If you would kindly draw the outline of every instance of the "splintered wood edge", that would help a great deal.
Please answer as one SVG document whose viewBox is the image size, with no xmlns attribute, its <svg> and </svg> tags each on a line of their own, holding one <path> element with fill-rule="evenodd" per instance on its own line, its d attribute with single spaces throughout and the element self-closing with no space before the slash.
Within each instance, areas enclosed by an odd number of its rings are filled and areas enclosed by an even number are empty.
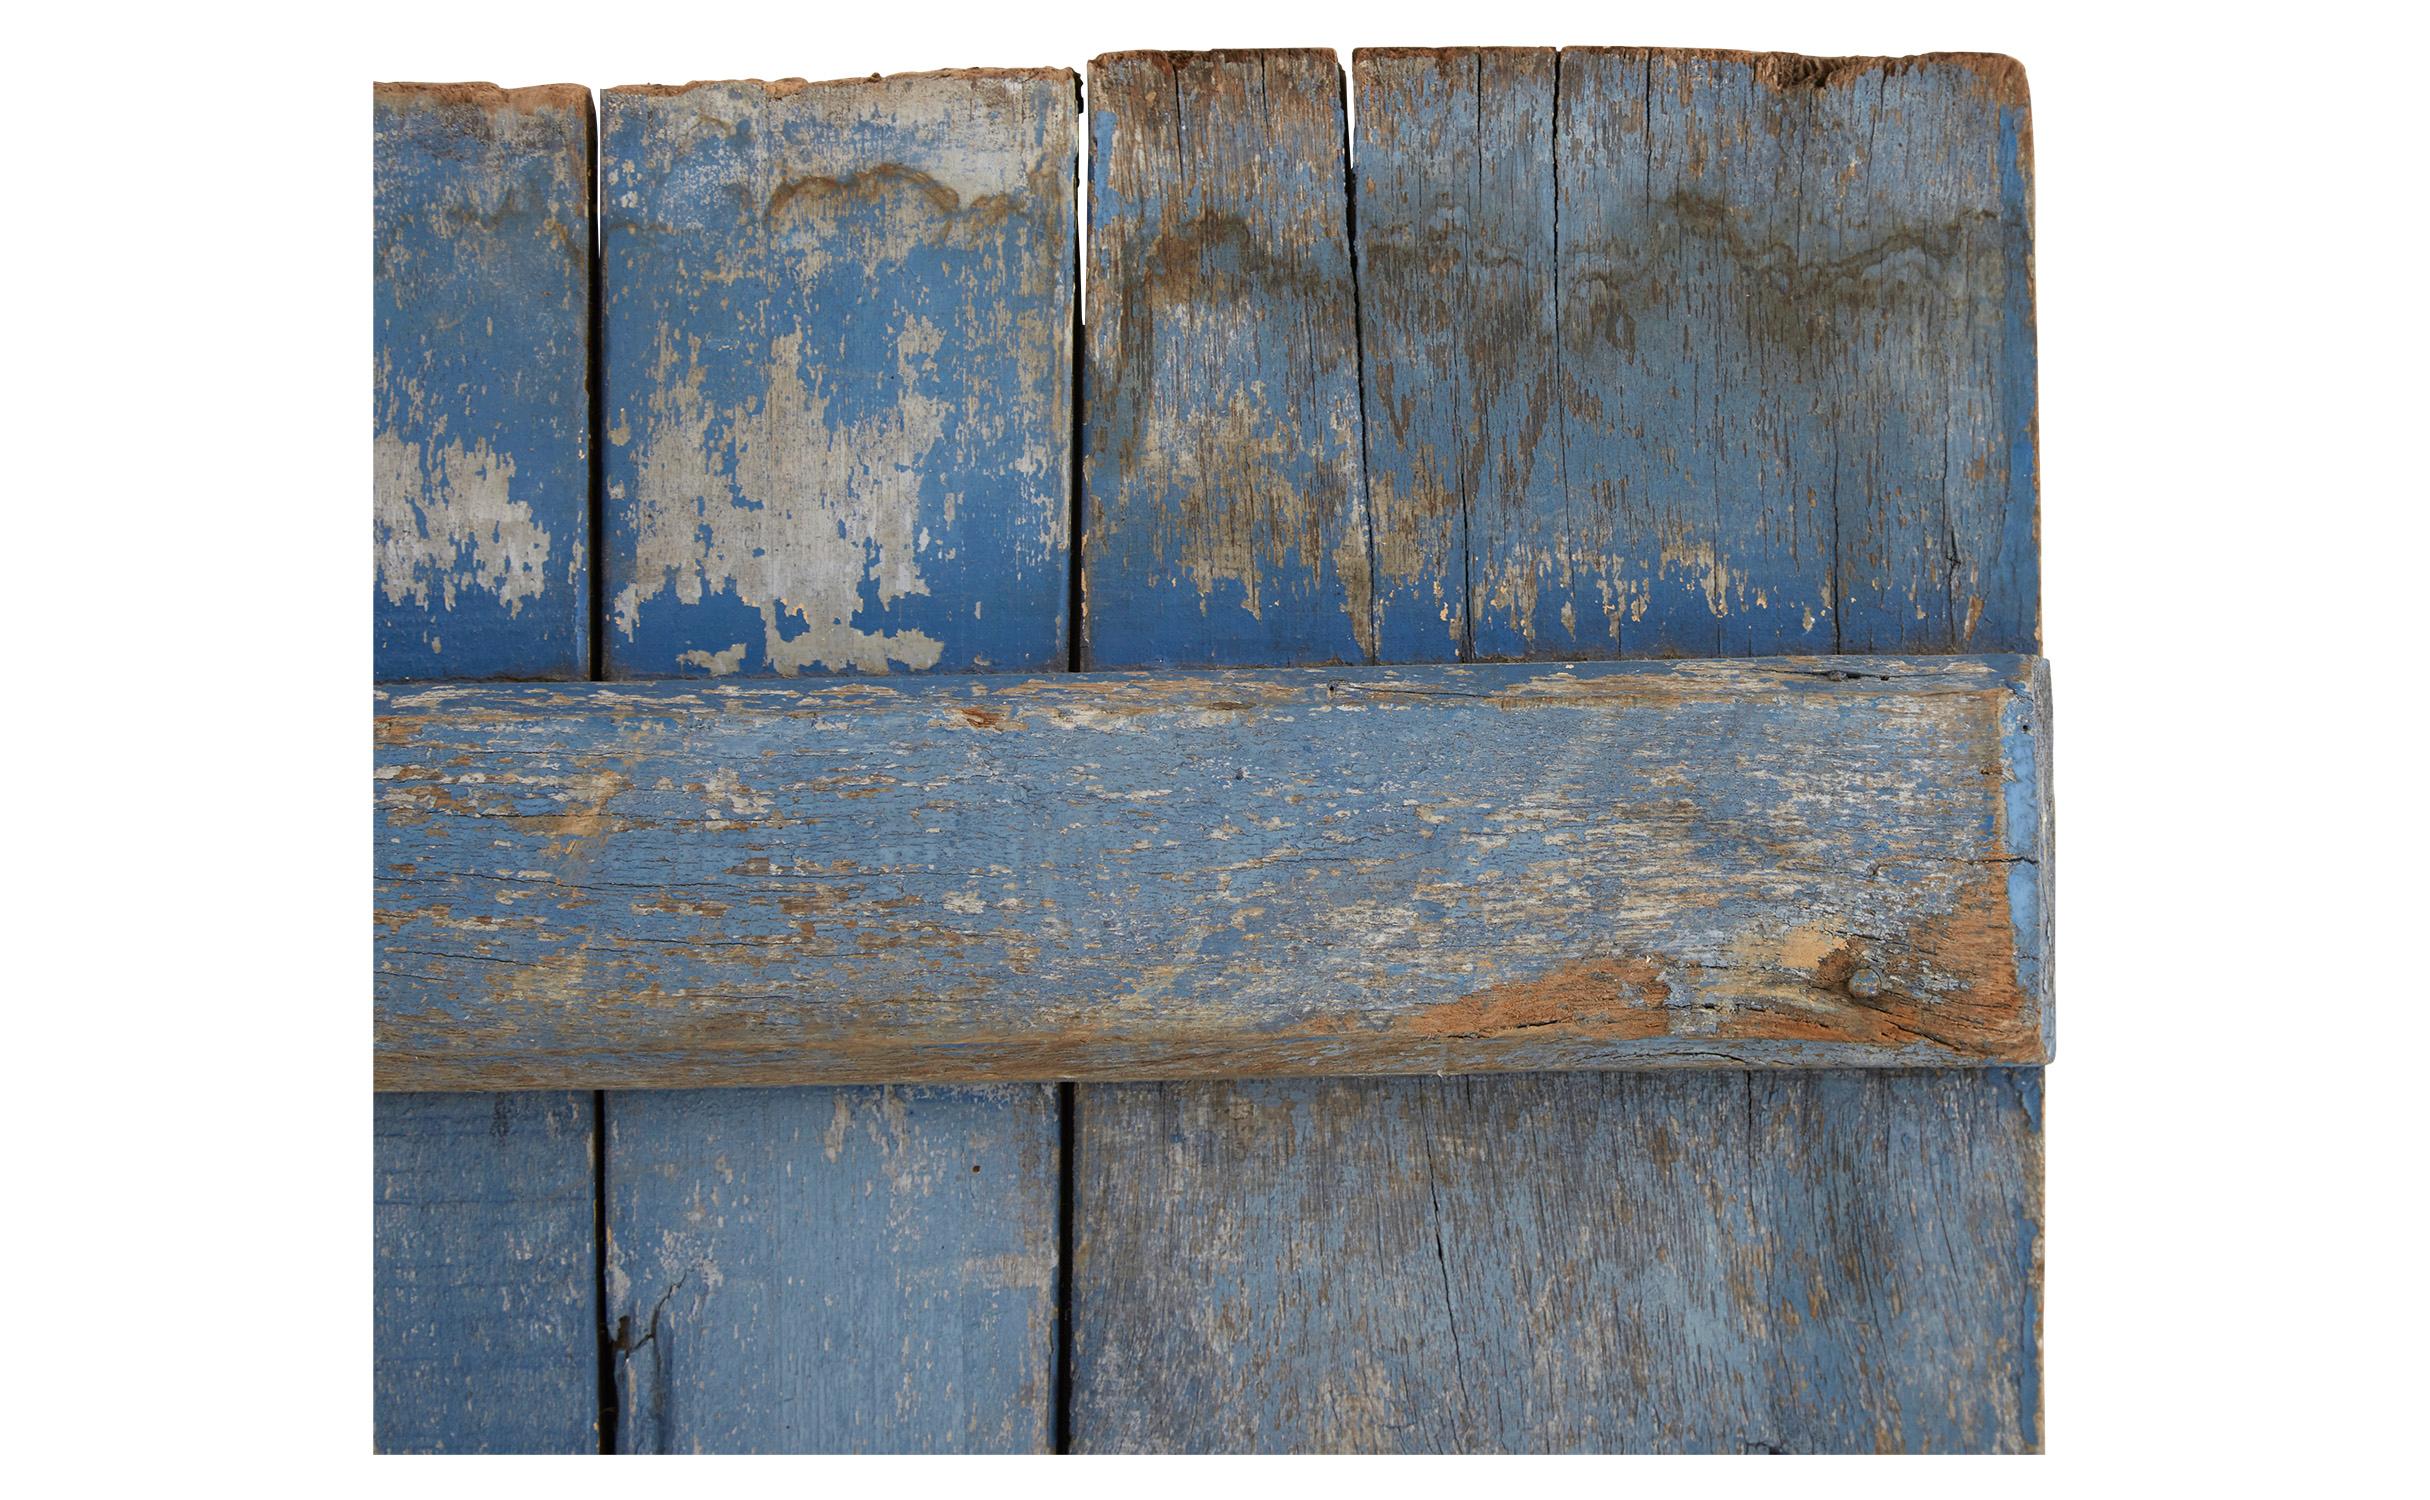
<svg viewBox="0 0 2430 1500">
<path fill-rule="evenodd" d="M 1169 72 L 1181 71 L 1201 62 L 1215 64 L 1285 57 L 1319 60 L 1340 69 L 1339 56 L 1330 48 L 1229 48 L 1185 50 L 1134 49 L 1103 53 L 1091 58 L 1087 66 L 1092 72 L 1098 68 L 1124 64 L 1144 64 Z"/>
<path fill-rule="evenodd" d="M 756 78 L 694 80 L 680 84 L 618 84 L 603 90 L 603 94 L 653 98 L 674 97 L 706 88 L 727 87 L 755 87 L 772 100 L 786 98 L 810 90 L 845 89 L 879 83 L 905 84 L 932 81 L 981 81 L 1065 83 L 1077 80 L 1076 70 L 1056 67 L 1004 68 L 977 67 L 894 73 L 879 73 L 814 81 L 795 76 L 768 81 Z"/>
<path fill-rule="evenodd" d="M 505 88 L 489 82 L 374 82 L 374 102 L 399 107 L 470 106 L 492 111 L 508 108 L 527 114 L 548 108 L 588 109 L 592 94 L 586 85 L 561 83 Z"/>
<path fill-rule="evenodd" d="M 1991 97 L 2018 108 L 2030 107 L 2025 66 L 2012 56 L 1997 53 L 1939 52 L 1901 56 L 1823 56 L 1728 49 L 1585 46 L 1564 48 L 1518 47 L 1361 47 L 1351 53 L 1353 65 L 1418 60 L 1449 62 L 1491 53 L 1556 56 L 1569 54 L 1745 64 L 1762 84 L 1781 90 L 1836 88 L 1877 74 L 1889 76 L 1929 67 L 1954 67 L 1975 73 Z M 754 86 L 774 100 L 809 90 L 937 80 L 1062 82 L 1079 78 L 1080 71 L 1066 67 L 973 67 L 809 80 L 801 77 L 694 80 L 679 84 L 636 83 L 613 85 L 602 93 L 667 98 L 710 87 Z M 398 82 L 374 82 L 375 98 L 399 105 L 471 105 L 486 108 L 512 107 L 522 111 L 587 104 L 592 92 L 583 84 L 557 83 L 507 88 L 488 82 Z M 1133 62 L 1176 72 L 1202 60 L 1215 63 L 1285 55 L 1341 63 L 1331 48 L 1226 48 L 1176 51 L 1137 49 L 1101 53 L 1089 60 L 1088 69 Z"/>
<path fill-rule="evenodd" d="M 2030 106 L 2026 70 L 2016 58 L 2004 54 L 1956 51 L 1894 56 L 1824 56 L 1731 49 L 1616 46 L 1530 47 L 1364 47 L 1353 50 L 1353 66 L 1411 61 L 1462 62 L 1488 54 L 1520 56 L 1599 56 L 1632 59 L 1742 64 L 1752 69 L 1757 81 L 1778 91 L 1831 89 L 1879 75 L 1887 76 L 1943 66 L 1972 72 L 1982 81 L 1986 93 L 2000 103 L 2022 108 Z"/>
</svg>

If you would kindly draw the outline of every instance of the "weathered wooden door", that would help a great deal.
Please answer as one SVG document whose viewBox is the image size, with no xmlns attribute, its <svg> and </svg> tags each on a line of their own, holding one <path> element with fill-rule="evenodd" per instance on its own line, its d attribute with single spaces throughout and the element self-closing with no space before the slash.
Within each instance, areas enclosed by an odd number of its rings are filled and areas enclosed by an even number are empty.
<svg viewBox="0 0 2430 1500">
<path fill-rule="evenodd" d="M 2029 125 L 2022 71 L 2001 57 L 1849 60 L 1625 49 L 1362 51 L 1356 142 L 1328 52 L 1120 53 L 1061 70 L 608 91 L 594 129 L 582 90 L 380 89 L 376 485 L 384 726 L 439 700 L 409 680 L 634 679 L 1791 656 L 2022 652 L 2039 649 Z M 1862 960 L 1866 935 L 1789 935 L 1727 961 L 1800 974 L 1889 1029 L 1832 1062 L 1967 1058 L 1985 1066 L 1738 1067 L 1719 1043 L 1659 1070 L 1253 1079 L 1198 1061 L 1150 1081 L 382 1094 L 377 1177 L 378 1444 L 399 1450 L 2015 1450 L 2040 1446 L 2041 1010 L 1997 1048 L 1918 1031 Z M 636 791 L 619 770 L 540 798 L 422 757 L 380 784 L 384 994 L 512 994 L 532 1027 L 568 997 L 636 992 L 589 947 L 550 949 L 537 903 L 576 900 L 638 945 L 676 917 L 730 945 L 777 944 L 699 884 L 583 874 L 584 840 Z M 2038 844 L 1984 861 L 2025 990 L 2047 993 L 2046 822 Z M 819 871 L 739 860 L 727 879 L 784 882 L 795 946 L 847 921 Z M 402 840 L 467 816 L 504 816 L 494 869 L 418 864 Z M 708 778 L 662 791 L 721 828 L 774 816 L 752 788 Z M 1713 979 L 1673 956 L 1611 981 L 1678 1012 Z M 1739 819 L 1751 887 L 1800 859 L 1775 810 Z M 1577 1024 L 1570 1011 L 1472 1006 L 1471 1026 L 1504 1034 Z M 383 1067 L 442 1073 L 385 1010 Z M 1146 977 L 1226 960 L 1205 945 L 1138 958 Z M 1075 165 L 1088 126 L 1085 318 Z M 948 941 L 956 914 L 935 911 L 904 941 Z"/>
</svg>

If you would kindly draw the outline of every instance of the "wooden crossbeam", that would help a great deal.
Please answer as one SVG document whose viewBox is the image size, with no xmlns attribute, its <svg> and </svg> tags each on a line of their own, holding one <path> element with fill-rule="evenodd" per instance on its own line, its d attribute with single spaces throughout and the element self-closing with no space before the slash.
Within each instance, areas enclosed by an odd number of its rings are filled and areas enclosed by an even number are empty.
<svg viewBox="0 0 2430 1500">
<path fill-rule="evenodd" d="M 2038 657 L 1960 657 L 1366 668 L 778 684 L 396 688 L 382 694 L 378 720 L 377 1081 L 392 1090 L 1391 1073 L 1598 1067 L 2039 1063 L 2047 1058 L 2045 674 Z"/>
</svg>

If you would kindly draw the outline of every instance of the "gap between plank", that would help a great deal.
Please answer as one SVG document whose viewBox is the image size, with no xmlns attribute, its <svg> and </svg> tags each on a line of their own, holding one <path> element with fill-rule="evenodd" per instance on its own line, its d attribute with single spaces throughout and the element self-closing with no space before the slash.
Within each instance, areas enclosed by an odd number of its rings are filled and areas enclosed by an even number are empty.
<svg viewBox="0 0 2430 1500">
<path fill-rule="evenodd" d="M 588 485 L 588 675 L 591 681 L 604 681 L 605 618 L 604 463 L 602 444 L 606 430 L 604 382 L 604 250 L 599 209 L 600 131 L 598 95 L 592 93 L 588 109 L 589 287 L 587 372 L 589 424 L 585 445 Z M 615 1455 L 620 1435 L 615 1362 L 617 1350 L 609 1331 L 607 1216 L 608 1096 L 605 1090 L 592 1091 L 592 1218 L 598 1450 L 601 1455 Z"/>
</svg>

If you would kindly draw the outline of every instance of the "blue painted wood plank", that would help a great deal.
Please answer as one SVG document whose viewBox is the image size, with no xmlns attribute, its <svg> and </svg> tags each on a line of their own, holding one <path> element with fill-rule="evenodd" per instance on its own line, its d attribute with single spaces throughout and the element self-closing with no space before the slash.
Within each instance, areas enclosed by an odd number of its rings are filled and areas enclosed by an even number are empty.
<svg viewBox="0 0 2430 1500">
<path fill-rule="evenodd" d="M 2039 1446 L 2040 1073 L 2000 1069 L 1946 1072 L 1592 1075 L 1101 1086 L 1082 1089 L 1073 1431 L 1081 1451 L 1612 1452 L 2010 1452 Z"/>
<path fill-rule="evenodd" d="M 1091 170 L 1086 431 L 1083 490 L 1083 664 L 1101 666 L 1373 660 L 1372 571 L 1359 443 L 1355 300 L 1344 211 L 1346 133 L 1341 69 L 1329 50 L 1106 54 L 1090 63 Z"/>
<path fill-rule="evenodd" d="M 739 82 L 609 90 L 603 99 L 602 220 L 605 362 L 609 676 L 1037 669 L 1062 663 L 1067 644 L 1076 83 L 1066 70 L 972 71 L 823 84 Z"/>
<path fill-rule="evenodd" d="M 590 94 L 571 85 L 508 90 L 465 84 L 374 87 L 374 583 L 375 674 L 382 678 L 586 677 L 589 673 Z"/>
<path fill-rule="evenodd" d="M 1086 1086 L 1077 1091 L 1072 1443 L 1081 1449 L 2013 1449 L 2039 1446 L 2040 1074 L 2028 1070 L 1735 1075 Z M 1361 74 L 1361 160 L 1374 139 L 1376 240 L 1361 235 L 1362 271 L 1404 252 L 1437 279 L 1446 306 L 1510 308 L 1508 338 L 1466 341 L 1403 303 L 1363 349 L 1379 562 L 1395 527 L 1415 517 L 1419 568 L 1464 558 L 1476 655 L 1741 654 L 1838 632 L 1843 584 L 1891 634 L 1850 633 L 1863 649 L 1951 650 L 1962 643 L 2027 648 L 2036 637 L 2030 486 L 2031 340 L 2000 337 L 2007 375 L 1951 368 L 1946 389 L 1995 390 L 2009 465 L 1990 506 L 1951 493 L 1948 466 L 1884 441 L 1855 404 L 1827 413 L 1850 447 L 1817 449 L 1816 365 L 1852 364 L 1825 334 L 1916 338 L 1939 269 L 1989 274 L 1968 227 L 1938 264 L 1867 224 L 1845 269 L 1792 242 L 1745 246 L 1790 210 L 1756 184 L 1796 185 L 1818 89 L 1880 90 L 1917 64 L 1690 54 L 1562 53 L 1553 84 L 1552 224 L 1479 194 L 1475 172 L 1534 162 L 1524 117 L 1474 84 L 1490 152 L 1456 148 L 1460 67 L 1523 100 L 1542 85 L 1535 54 L 1450 54 L 1436 78 Z M 1415 486 L 1539 452 L 1526 393 L 1474 383 L 1520 413 L 1486 435 L 1459 431 L 1455 381 L 1491 357 L 1540 383 L 1541 296 L 1524 269 L 1546 240 L 1556 244 L 1558 487 L 1542 485 L 1540 457 L 1507 482 L 1461 480 L 1463 547 Z M 2031 328 L 2022 152 L 2001 161 L 2000 328 Z M 1890 119 L 1881 155 L 1859 144 L 1831 168 L 1897 184 L 1921 136 Z M 1964 68 L 2025 140 L 2022 93 L 2002 59 L 1923 63 Z M 1419 611 L 1394 648 L 1439 657 L 1442 620 Z M 1431 599 L 1430 581 L 1378 568 L 1379 596 Z M 1844 283 L 1894 301 L 1868 325 L 1861 296 L 1829 306 Z M 1442 128 L 1449 170 L 1407 146 Z M 1806 496 L 1847 471 L 1835 517 Z M 1247 660 L 1293 660 L 1290 642 L 1251 641 Z M 1647 161 L 1650 120 L 1685 157 Z M 1976 318 L 1981 302 L 1963 288 L 1936 309 Z"/>
<path fill-rule="evenodd" d="M 2038 883 L 2046 848 L 2038 659 L 1929 657 L 1315 669 L 800 685 L 403 689 L 381 695 L 376 1057 L 385 1086 L 640 1085 L 1395 1073 L 1580 1067 L 2033 1062 L 2044 1057 Z"/>
<path fill-rule="evenodd" d="M 1584 586 L 1569 558 L 1561 427 L 1552 133 L 1556 118 L 1556 54 L 1550 49 L 1361 49 L 1353 63 L 1360 108 L 1356 223 L 1366 444 L 1374 531 L 1381 659 L 1391 661 L 1611 654 L 1609 639 L 1592 631 L 1582 637 L 1573 596 Z"/>
<path fill-rule="evenodd" d="M 742 82 L 608 91 L 602 148 L 608 590 L 604 651 L 610 677 L 1061 669 L 1068 657 L 1077 86 L 1068 70 L 972 71 L 819 84 Z M 609 1247 L 621 1449 L 640 1452 L 1043 1448 L 1052 1432 L 1053 1266 L 1059 1117 L 1051 1090 L 1008 1088 L 916 1093 L 871 1089 L 609 1095 Z"/>
<path fill-rule="evenodd" d="M 620 1446 L 627 1452 L 754 1451 L 1037 1452 L 1052 1444 L 1058 1150 L 1053 1086 L 980 1090 L 920 1088 L 650 1091 L 613 1094 L 608 1119 L 611 1286 L 623 1383 Z"/>
<path fill-rule="evenodd" d="M 1463 581 L 1471 620 L 1458 644 L 1474 656 L 1713 655 L 1820 650 L 2033 650 L 2036 577 L 2029 127 L 2022 74 L 2009 59 L 1968 56 L 1882 61 L 1638 49 L 1362 51 L 1358 245 L 1369 453 L 1382 627 L 1400 654 L 1441 655 Z M 1418 572 L 1448 580 L 1430 605 Z"/>
<path fill-rule="evenodd" d="M 391 680 L 440 677 L 586 677 L 589 667 L 590 97 L 578 86 L 514 89 L 467 84 L 374 87 L 374 676 Z M 389 1451 L 597 1451 L 597 1280 L 589 1094 L 379 1096 L 375 1101 L 375 1445 Z"/>
<path fill-rule="evenodd" d="M 1811 650 L 2034 649 L 2038 605 L 2027 109 L 2022 71 L 2011 59 L 1966 55 L 1891 60 L 1588 47 L 1560 55 L 1557 158 L 1563 469 L 1568 478 L 1567 555 L 1543 557 L 1544 572 L 1572 577 L 1578 639 L 1604 639 L 1616 655 L 1717 655 Z M 1547 638 L 1556 622 L 1541 613 L 1527 637 Z"/>
<path fill-rule="evenodd" d="M 374 1443 L 381 1452 L 506 1452 L 595 1453 L 598 1449 L 598 1321 L 591 1095 L 584 1093 L 379 1095 L 374 1134 Z"/>
</svg>

